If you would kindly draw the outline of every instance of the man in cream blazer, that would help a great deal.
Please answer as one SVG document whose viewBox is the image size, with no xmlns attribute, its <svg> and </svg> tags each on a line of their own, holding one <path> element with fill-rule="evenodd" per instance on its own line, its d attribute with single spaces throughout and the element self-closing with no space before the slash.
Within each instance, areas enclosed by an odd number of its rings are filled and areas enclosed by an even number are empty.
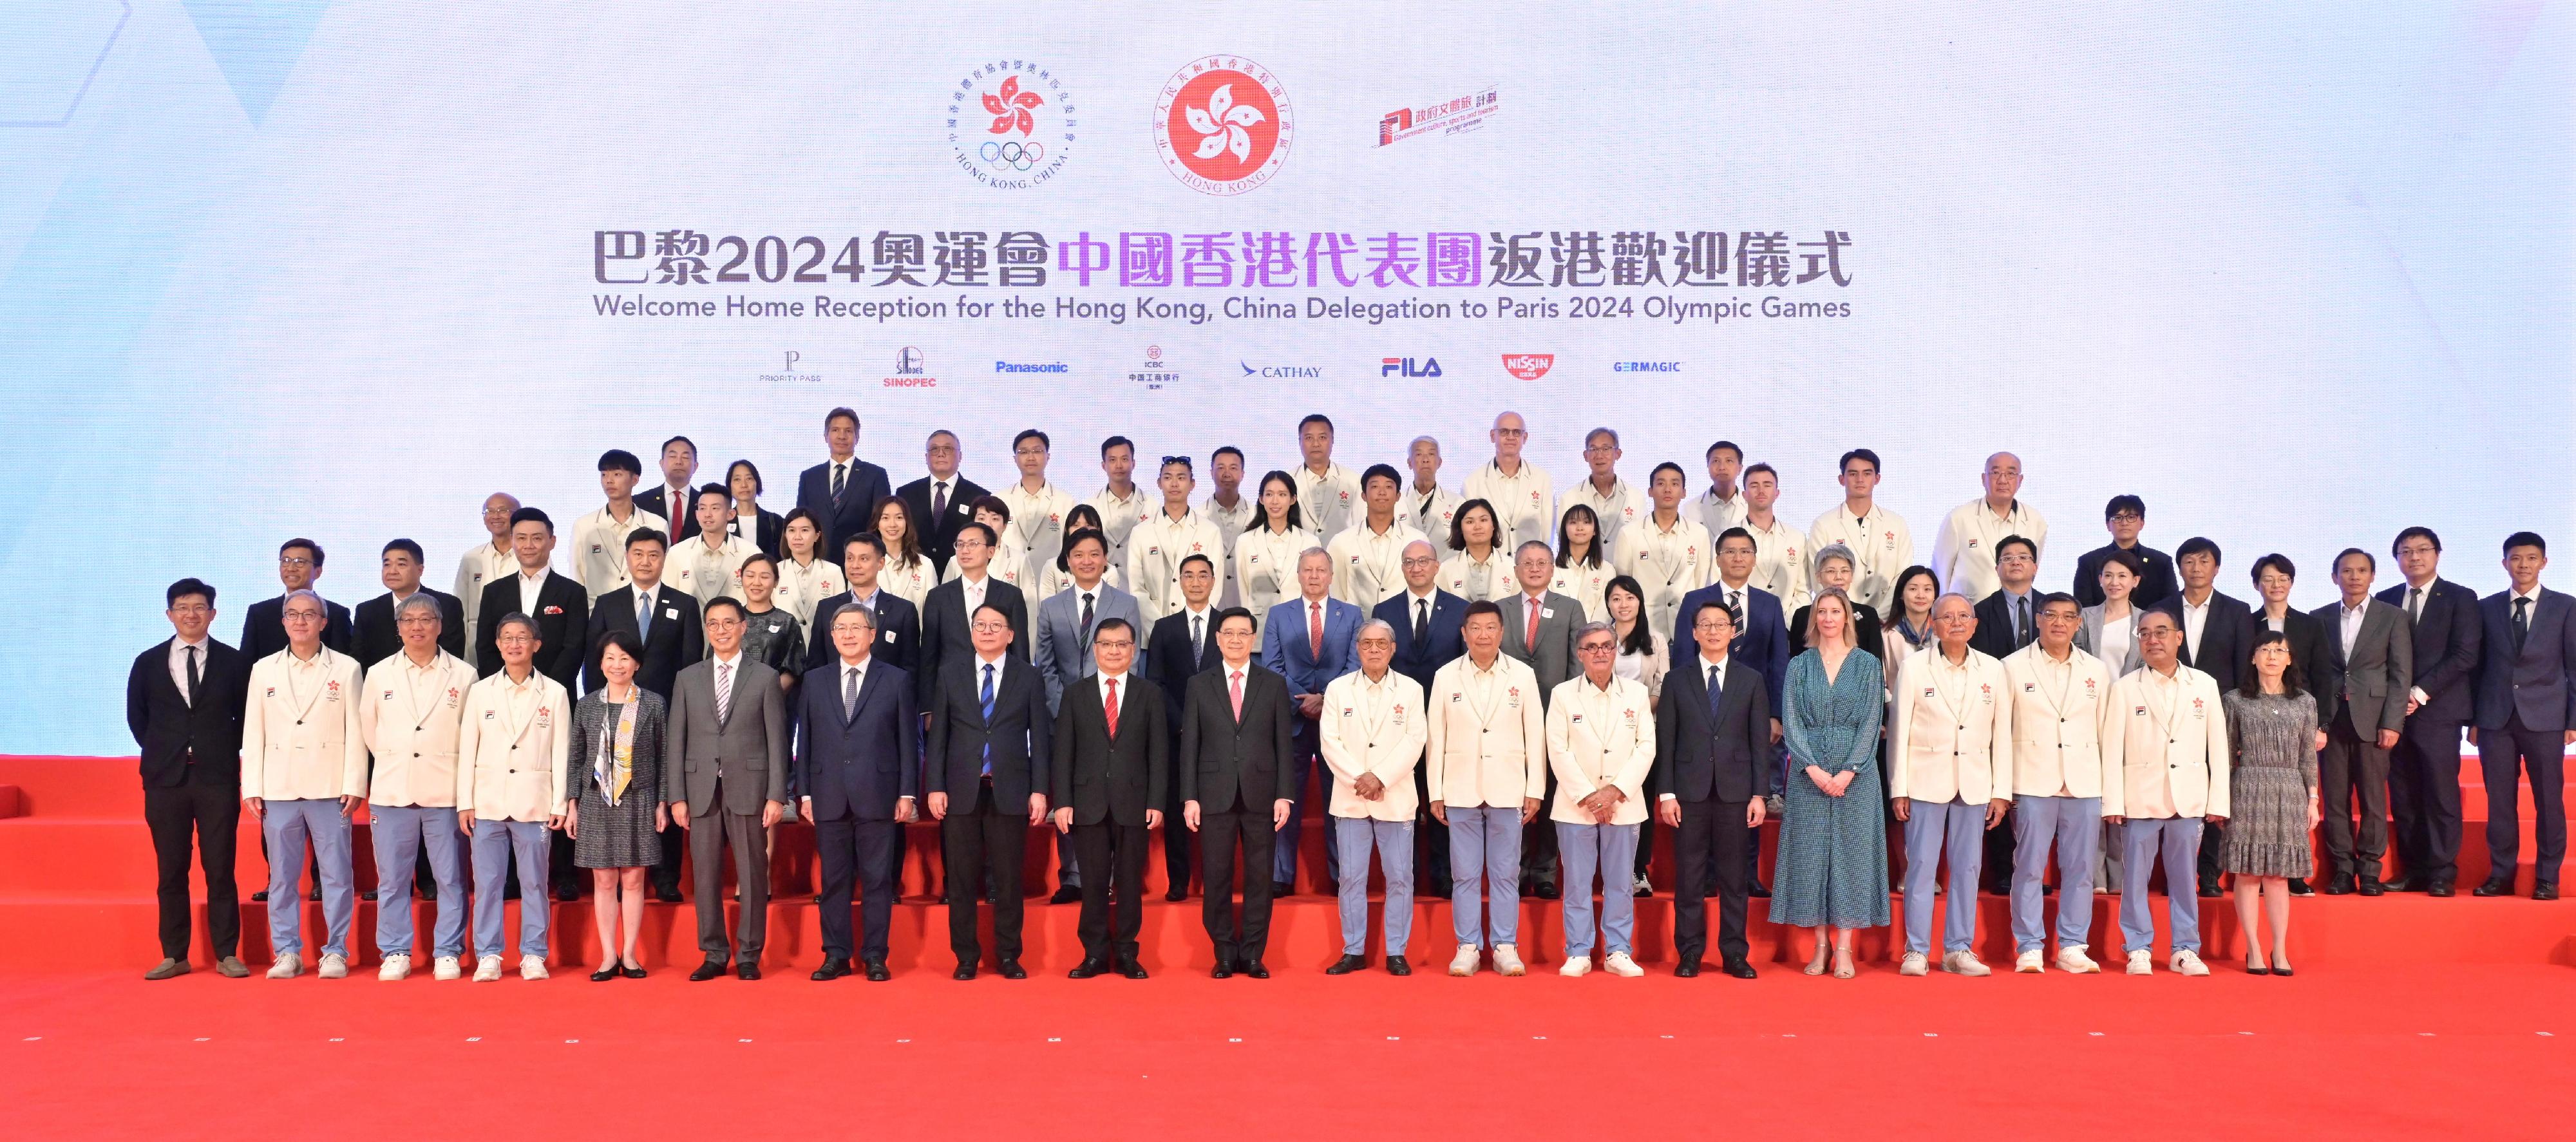
<svg viewBox="0 0 2576 1142">
<path fill-rule="evenodd" d="M 2148 881 L 2160 856 L 2169 888 L 2170 969 L 2187 977 L 2209 974 L 2199 956 L 2198 898 L 2183 886 L 2193 884 L 2202 825 L 2223 823 L 2229 812 L 2229 745 L 2219 686 L 2209 674 L 2179 662 L 2184 632 L 2171 614 L 2153 609 L 2140 615 L 2138 633 L 2146 665 L 2116 682 L 2103 734 L 2104 772 L 2119 777 L 2105 782 L 2103 811 L 2106 821 L 2125 824 L 2126 848 L 2120 920 L 2129 975 L 2150 975 L 2154 925 L 2148 909 Z"/>
<path fill-rule="evenodd" d="M 1227 546 L 1216 522 L 1191 508 L 1189 497 L 1196 484 L 1189 456 L 1171 456 L 1164 458 L 1157 484 L 1164 497 L 1162 507 L 1137 525 L 1128 537 L 1125 570 L 1130 591 L 1136 599 L 1146 631 L 1163 617 L 1182 609 L 1185 604 L 1179 581 L 1182 562 L 1192 555 L 1201 555 L 1216 563 L 1227 559 Z"/>
<path fill-rule="evenodd" d="M 412 898 L 415 862 L 424 850 L 438 891 L 433 946 L 436 979 L 458 979 L 463 951 L 466 907 L 456 803 L 456 773 L 465 697 L 478 679 L 472 666 L 439 648 L 443 619 L 436 599 L 419 592 L 396 609 L 395 622 L 403 650 L 369 667 L 357 712 L 362 735 L 374 759 L 369 809 L 379 892 L 376 939 L 383 962 L 379 979 L 393 982 L 409 975 L 414 939 Z"/>
<path fill-rule="evenodd" d="M 1501 609 L 1488 600 L 1469 604 L 1462 623 L 1467 653 L 1436 672 L 1429 703 L 1425 764 L 1432 814 L 1450 831 L 1453 927 L 1458 946 L 1448 971 L 1453 977 L 1474 975 L 1490 925 L 1494 966 L 1499 973 L 1514 977 L 1526 971 L 1516 949 L 1522 827 L 1537 816 L 1546 782 L 1545 730 L 1538 678 L 1531 668 L 1502 653 L 1503 623 Z"/>
<path fill-rule="evenodd" d="M 1359 668 L 1326 684 L 1318 727 L 1319 751 L 1333 779 L 1328 808 L 1343 871 L 1337 882 L 1344 955 L 1326 973 L 1343 975 L 1365 965 L 1368 863 L 1374 848 L 1384 877 L 1384 953 L 1389 974 L 1410 975 L 1406 956 L 1414 898 L 1414 821 L 1418 805 L 1413 777 L 1427 740 L 1424 694 L 1419 684 L 1392 668 L 1396 649 L 1395 629 L 1383 619 L 1365 619 L 1355 639 Z"/>
<path fill-rule="evenodd" d="M 551 829 L 560 827 L 565 802 L 572 705 L 563 685 L 533 668 L 541 640 L 533 622 L 516 614 L 502 622 L 494 637 L 502 669 L 476 683 L 467 693 L 458 740 L 455 799 L 460 829 L 470 837 L 474 877 L 473 936 L 479 960 L 473 980 L 487 983 L 501 978 L 504 913 L 504 879 L 513 859 L 526 897 L 521 904 L 519 975 L 526 980 L 546 979 L 549 910 L 536 886 L 547 883 Z"/>
<path fill-rule="evenodd" d="M 1679 508 L 1686 490 L 1682 468 L 1669 462 L 1656 466 L 1650 479 L 1651 510 L 1632 527 L 1622 528 L 1611 559 L 1618 572 L 1636 579 L 1645 593 L 1645 612 L 1641 617 L 1655 633 L 1675 633 L 1680 605 L 1685 596 L 1713 581 L 1716 572 L 1713 537 L 1699 521 L 1690 518 Z"/>
<path fill-rule="evenodd" d="M 243 720 L 240 787 L 245 806 L 260 822 L 269 853 L 269 924 L 275 961 L 267 977 L 284 980 L 301 973 L 304 942 L 298 882 L 308 839 L 313 850 L 327 927 L 318 969 L 323 979 L 346 976 L 347 940 L 355 905 L 350 814 L 367 794 L 367 751 L 359 720 L 360 664 L 322 644 L 329 609 L 316 593 L 299 589 L 283 597 L 280 612 L 288 647 L 256 662 L 251 671 Z"/>
<path fill-rule="evenodd" d="M 2103 765 L 2102 731 L 2111 711 L 2112 674 L 2099 658 L 2074 646 L 2081 613 L 2071 595 L 2052 593 L 2039 598 L 2037 641 L 2003 660 L 2007 689 L 2013 699 L 2011 788 L 2015 839 L 2010 899 L 2019 973 L 2042 972 L 2047 939 L 2043 913 L 2043 882 L 2054 838 L 2059 876 L 2056 965 L 2062 970 L 2082 974 L 2100 971 L 2088 954 L 2091 891 L 2101 844 L 2104 789 L 2120 776 Z"/>
<path fill-rule="evenodd" d="M 1589 972 L 1595 938 L 1592 900 L 1596 869 L 1603 874 L 1600 926 L 1605 972 L 1630 979 L 1644 974 L 1632 958 L 1634 899 L 1631 878 L 1640 826 L 1649 814 L 1642 787 L 1652 773 L 1656 750 L 1654 712 L 1644 684 L 1615 676 L 1619 640 L 1611 623 L 1597 621 L 1584 624 L 1574 632 L 1575 652 L 1583 673 L 1560 684 L 1547 704 L 1545 735 L 1548 760 L 1557 782 L 1550 815 L 1565 868 L 1561 909 L 1567 953 L 1560 975 L 1576 978 Z"/>
<path fill-rule="evenodd" d="M 1905 658 L 1896 671 L 1888 736 L 1888 782 L 1892 813 L 1904 824 L 1907 868 L 1904 885 L 1905 947 L 1899 974 L 1919 976 L 1927 973 L 1935 877 L 1946 849 L 1949 871 L 1942 969 L 1955 975 L 1982 976 L 1990 973 L 1971 950 L 1983 852 L 1983 832 L 1998 825 L 2011 804 L 2012 704 L 2006 672 L 1999 661 L 1968 646 L 1976 626 L 1973 605 L 1961 594 L 1945 594 L 1935 601 L 1932 620 L 1936 644 Z"/>
<path fill-rule="evenodd" d="M 1428 539 L 1397 510 L 1402 480 L 1390 465 L 1371 465 L 1362 477 L 1363 506 L 1346 527 L 1331 537 L 1326 547 L 1333 566 L 1332 595 L 1366 611 L 1407 589 L 1402 567 L 1403 552 L 1411 543 Z"/>
</svg>

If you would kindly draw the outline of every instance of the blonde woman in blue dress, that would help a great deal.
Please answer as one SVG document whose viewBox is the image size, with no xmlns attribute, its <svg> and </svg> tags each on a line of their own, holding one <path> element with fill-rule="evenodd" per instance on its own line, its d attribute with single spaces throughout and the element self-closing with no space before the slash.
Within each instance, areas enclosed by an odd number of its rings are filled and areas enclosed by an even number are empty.
<svg viewBox="0 0 2576 1142">
<path fill-rule="evenodd" d="M 1770 911 L 1771 921 L 1814 930 L 1815 951 L 1806 974 L 1824 974 L 1828 963 L 1827 928 L 1831 928 L 1831 971 L 1842 980 L 1857 974 L 1851 947 L 1855 929 L 1890 924 L 1886 839 L 1877 748 L 1885 701 L 1883 667 L 1877 657 L 1857 647 L 1853 603 L 1841 587 L 1824 587 L 1809 606 L 1805 650 L 1790 661 L 1784 687 L 1782 726 L 1791 767 Z"/>
</svg>

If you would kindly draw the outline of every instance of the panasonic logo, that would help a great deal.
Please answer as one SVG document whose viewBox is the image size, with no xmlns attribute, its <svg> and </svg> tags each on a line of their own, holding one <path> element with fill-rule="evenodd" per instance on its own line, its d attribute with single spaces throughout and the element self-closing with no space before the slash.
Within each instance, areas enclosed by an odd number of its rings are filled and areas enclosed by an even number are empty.
<svg viewBox="0 0 2576 1142">
<path fill-rule="evenodd" d="M 1066 374 L 1070 372 L 1069 366 L 1064 363 L 1025 364 L 1002 361 L 995 361 L 994 373 Z"/>
</svg>

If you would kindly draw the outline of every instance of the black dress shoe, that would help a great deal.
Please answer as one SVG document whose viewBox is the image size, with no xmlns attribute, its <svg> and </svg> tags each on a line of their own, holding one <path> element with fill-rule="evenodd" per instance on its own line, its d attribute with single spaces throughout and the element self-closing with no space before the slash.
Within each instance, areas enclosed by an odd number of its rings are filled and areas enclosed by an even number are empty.
<svg viewBox="0 0 2576 1142">
<path fill-rule="evenodd" d="M 884 982 L 891 979 L 890 972 L 885 962 L 881 959 L 864 960 L 862 965 L 864 973 L 866 979 L 872 982 Z"/>
<path fill-rule="evenodd" d="M 1738 958 L 1725 960 L 1723 970 L 1730 976 L 1740 979 L 1755 979 L 1759 974 L 1748 961 Z"/>
<path fill-rule="evenodd" d="M 2383 881 L 2384 890 L 2390 892 L 2414 892 L 2423 890 L 2423 882 L 2409 874 Z"/>
<path fill-rule="evenodd" d="M 1242 974 L 1255 979 L 1269 979 L 1271 974 L 1267 969 L 1265 964 L 1259 959 L 1253 959 L 1244 962 L 1241 968 Z"/>
<path fill-rule="evenodd" d="M 2472 890 L 2473 896 L 2479 897 L 2508 896 L 2512 895 L 2512 885 L 2509 880 L 2489 879 Z"/>
<path fill-rule="evenodd" d="M 1702 963 L 1697 957 L 1682 959 L 1675 967 L 1673 974 L 1679 978 L 1695 978 L 1700 974 Z"/>
<path fill-rule="evenodd" d="M 693 982 L 701 982 L 710 980 L 726 974 L 729 965 L 725 960 L 708 959 L 690 973 L 689 980 Z"/>
<path fill-rule="evenodd" d="M 2383 895 L 2386 890 L 2385 886 L 2376 879 L 2365 878 L 2360 880 L 2357 885 L 2358 894 L 2367 897 L 2375 897 Z"/>
<path fill-rule="evenodd" d="M 1062 885 L 1050 896 L 1049 904 L 1062 904 L 1078 902 L 1081 898 L 1081 890 L 1079 886 L 1073 885 Z"/>
<path fill-rule="evenodd" d="M 2344 873 L 2336 873 L 2330 877 L 2323 891 L 2327 895 L 2346 895 L 2353 894 L 2355 890 L 2355 881 L 2352 875 Z"/>
<path fill-rule="evenodd" d="M 1767 899 L 1772 895 L 1769 887 L 1755 880 L 1748 887 L 1748 898 Z M 1713 888 L 1709 894 L 1714 895 Z"/>
<path fill-rule="evenodd" d="M 978 966 L 973 963 L 960 963 L 952 973 L 952 979 L 960 981 L 970 981 L 976 978 L 978 973 Z"/>
<path fill-rule="evenodd" d="M 1068 972 L 1068 978 L 1077 980 L 1090 979 L 1102 973 L 1107 967 L 1106 963 L 1097 957 L 1086 956 L 1077 966 Z"/>
<path fill-rule="evenodd" d="M 2426 887 L 2425 891 L 2428 896 L 2439 898 L 2450 898 L 2456 896 L 2456 891 L 2452 883 L 2446 882 L 2434 882 Z"/>
<path fill-rule="evenodd" d="M 758 981 L 761 977 L 761 970 L 756 962 L 745 961 L 738 964 L 736 968 L 736 973 L 739 979 L 746 981 Z"/>
<path fill-rule="evenodd" d="M 2295 976 L 2292 967 L 2276 965 L 2270 969 L 2269 975 L 2281 978 L 2289 978 Z"/>
<path fill-rule="evenodd" d="M 1285 898 L 1294 895 L 1294 884 L 1290 881 L 1280 881 L 1274 880 L 1271 885 L 1273 899 Z"/>
<path fill-rule="evenodd" d="M 618 978 L 621 974 L 618 968 L 612 966 L 592 973 L 589 977 L 592 982 L 606 982 Z"/>
<path fill-rule="evenodd" d="M 1344 954 L 1336 962 L 1325 969 L 1325 974 L 1335 976 L 1347 974 L 1365 968 L 1367 960 L 1361 955 Z"/>
<path fill-rule="evenodd" d="M 1384 967 L 1388 974 L 1398 976 L 1408 976 L 1412 973 L 1408 960 L 1403 955 L 1391 955 L 1386 958 Z"/>
<path fill-rule="evenodd" d="M 684 899 L 679 889 L 675 886 L 667 887 L 657 886 L 653 889 L 655 898 L 658 902 L 667 903 L 681 903 Z"/>
<path fill-rule="evenodd" d="M 2198 896 L 2205 898 L 2217 898 L 2223 895 L 2219 882 L 2215 877 L 2201 879 L 2198 885 Z"/>
<path fill-rule="evenodd" d="M 2553 901 L 2559 899 L 2559 891 L 2556 883 L 2536 885 L 2531 898 L 2536 901 Z"/>
<path fill-rule="evenodd" d="M 1561 894 L 1557 885 L 1547 882 L 1540 882 L 1535 886 L 1533 894 L 1538 899 L 1551 901 L 1559 899 Z"/>
<path fill-rule="evenodd" d="M 1230 979 L 1234 973 L 1231 962 L 1226 957 L 1219 957 L 1211 970 L 1211 979 Z"/>
<path fill-rule="evenodd" d="M 647 977 L 647 970 L 640 966 L 630 966 L 622 967 L 618 970 L 622 976 L 629 979 L 642 979 Z"/>
<path fill-rule="evenodd" d="M 827 956 L 820 966 L 809 976 L 812 980 L 820 982 L 833 980 L 850 974 L 850 968 L 847 959 L 835 956 Z"/>
<path fill-rule="evenodd" d="M 360 900 L 370 902 L 375 902 L 378 898 L 378 892 L 374 889 L 362 890 L 358 895 Z"/>
<path fill-rule="evenodd" d="M 2306 879 L 2293 877 L 2287 879 L 2287 890 L 2292 897 L 2311 897 L 2315 895 L 2315 891 Z"/>
<path fill-rule="evenodd" d="M 998 969 L 1003 978 L 1011 980 L 1023 980 L 1027 978 L 1027 973 L 1016 959 L 1006 959 L 999 962 Z"/>
<path fill-rule="evenodd" d="M 573 902 L 582 899 L 584 895 L 583 891 L 577 886 L 557 886 L 554 890 L 555 899 L 560 902 Z"/>
<path fill-rule="evenodd" d="M 1188 897 L 1188 893 L 1186 887 L 1174 887 L 1167 890 L 1166 901 L 1177 903 L 1185 901 Z"/>
<path fill-rule="evenodd" d="M 1117 963 L 1117 972 L 1126 979 L 1140 980 L 1148 978 L 1148 972 L 1135 960 L 1131 958 L 1121 958 Z"/>
<path fill-rule="evenodd" d="M 250 899 L 254 902 L 264 903 L 269 899 L 269 893 L 264 889 L 255 891 L 251 895 Z"/>
</svg>

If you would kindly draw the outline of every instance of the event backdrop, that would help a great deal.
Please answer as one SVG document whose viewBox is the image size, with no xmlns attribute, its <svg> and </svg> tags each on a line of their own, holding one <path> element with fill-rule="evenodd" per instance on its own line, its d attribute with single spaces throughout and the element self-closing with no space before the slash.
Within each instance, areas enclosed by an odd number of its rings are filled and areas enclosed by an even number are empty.
<svg viewBox="0 0 2576 1142">
<path fill-rule="evenodd" d="M 1145 457 L 1238 444 L 1258 470 L 1289 466 L 1301 413 L 1333 415 L 1346 464 L 1395 459 L 1418 432 L 1444 441 L 1454 483 L 1480 461 L 1497 410 L 1528 416 L 1533 460 L 1570 483 L 1584 429 L 1618 427 L 1632 481 L 1661 459 L 1696 460 L 1720 436 L 1781 470 L 1784 515 L 1802 524 L 1832 504 L 1835 454 L 1872 445 L 1925 558 L 1941 513 L 1974 495 L 1982 456 L 2014 449 L 2055 532 L 2042 583 L 2062 584 L 2114 492 L 2143 494 L 2154 545 L 2205 532 L 2227 547 L 2226 588 L 2266 549 L 2301 562 L 2300 603 L 2325 603 L 2330 555 L 2420 521 L 2442 529 L 2456 578 L 2494 590 L 2496 541 L 2521 526 L 2576 545 L 2568 497 L 2571 357 L 2571 17 L 2566 5 L 1252 3 L 996 5 L 19 0 L 0 8 L 0 426 L 14 506 L 0 526 L 0 750 L 126 752 L 117 701 L 130 656 L 164 635 L 160 590 L 184 574 L 218 583 L 228 641 L 248 603 L 275 593 L 274 547 L 300 533 L 328 546 L 325 594 L 350 604 L 376 593 L 376 548 L 413 536 L 444 585 L 489 491 L 509 490 L 565 521 L 596 506 L 596 454 L 694 435 L 713 474 L 737 456 L 760 463 L 782 508 L 833 404 L 864 414 L 863 453 L 909 480 L 932 427 L 960 433 L 970 476 L 998 485 L 1014 430 L 1052 431 L 1060 485 L 1087 496 L 1099 437 L 1125 432 Z"/>
</svg>

